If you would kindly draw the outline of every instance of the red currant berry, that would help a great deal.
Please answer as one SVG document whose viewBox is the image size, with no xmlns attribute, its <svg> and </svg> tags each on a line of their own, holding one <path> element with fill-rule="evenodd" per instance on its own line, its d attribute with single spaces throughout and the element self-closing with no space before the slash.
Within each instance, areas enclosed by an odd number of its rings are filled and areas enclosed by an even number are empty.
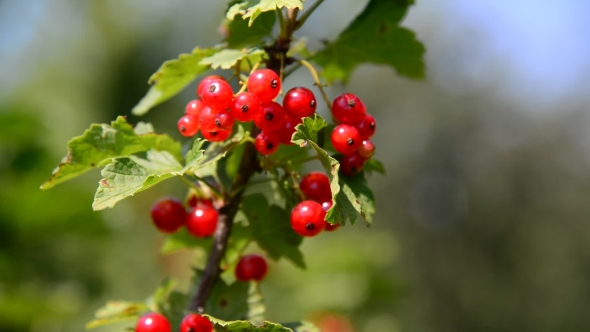
<svg viewBox="0 0 590 332">
<path fill-rule="evenodd" d="M 324 228 L 326 223 L 324 220 L 325 212 L 320 204 L 314 201 L 306 200 L 294 207 L 291 214 L 291 225 L 295 232 L 303 236 L 311 237 L 320 233 Z"/>
<path fill-rule="evenodd" d="M 235 97 L 234 102 L 231 108 L 231 112 L 235 119 L 242 122 L 248 122 L 253 120 L 260 111 L 260 102 L 258 98 L 253 93 L 249 92 L 242 92 Z"/>
<path fill-rule="evenodd" d="M 225 78 L 219 75 L 210 75 L 201 80 L 201 81 L 198 86 L 197 91 L 197 96 L 200 98 L 202 98 L 202 94 L 203 92 L 212 80 L 216 80 L 218 79 L 225 80 Z"/>
<path fill-rule="evenodd" d="M 262 130 L 270 132 L 274 131 L 280 128 L 283 124 L 285 120 L 285 113 L 282 106 L 280 104 L 270 101 L 272 102 L 265 102 L 261 103 L 261 111 L 257 115 L 254 120 L 255 124 Z"/>
<path fill-rule="evenodd" d="M 213 325 L 206 317 L 196 314 L 188 314 L 183 318 L 180 331 L 183 332 L 213 332 Z"/>
<path fill-rule="evenodd" d="M 330 200 L 331 202 L 332 197 L 330 185 L 328 177 L 324 174 L 320 172 L 311 172 L 303 177 L 300 183 L 300 188 L 307 198 L 314 201 L 321 202 Z"/>
<path fill-rule="evenodd" d="M 225 81 L 226 80 L 217 79 L 215 80 L 211 80 L 208 85 L 204 89 L 202 95 L 202 99 L 205 104 L 209 107 L 216 110 L 224 110 L 230 107 L 233 101 L 233 92 L 230 84 Z"/>
<path fill-rule="evenodd" d="M 366 113 L 366 108 L 363 102 L 355 95 L 351 93 L 344 93 L 335 98 L 332 107 L 332 113 L 336 121 L 340 123 L 356 124 L 363 120 Z"/>
<path fill-rule="evenodd" d="M 278 149 L 280 142 L 279 136 L 277 134 L 270 132 L 262 131 L 256 136 L 254 145 L 256 149 L 260 154 L 265 155 L 269 155 L 273 153 Z"/>
<path fill-rule="evenodd" d="M 342 158 L 340 162 L 340 170 L 344 175 L 350 176 L 358 174 L 362 170 L 365 160 L 356 152 L 351 154 L 345 155 Z"/>
<path fill-rule="evenodd" d="M 196 99 L 191 101 L 186 105 L 185 110 L 185 114 L 194 116 L 199 117 L 202 110 L 206 105 L 200 100 Z"/>
<path fill-rule="evenodd" d="M 367 113 L 363 119 L 362 121 L 355 125 L 363 139 L 367 139 L 371 138 L 374 134 L 376 130 L 376 123 L 374 117 Z"/>
<path fill-rule="evenodd" d="M 212 131 L 216 131 L 219 130 L 216 125 L 215 123 L 215 119 L 217 115 L 218 112 L 209 107 L 205 107 L 201 112 L 201 114 L 199 118 L 200 127 L 202 132 Z"/>
<path fill-rule="evenodd" d="M 154 224 L 161 232 L 168 233 L 174 233 L 183 225 L 184 225 L 187 219 L 187 213 L 182 203 L 175 199 L 171 198 L 168 198 L 157 201 L 151 208 L 151 217 Z"/>
<path fill-rule="evenodd" d="M 221 142 L 226 140 L 227 139 L 231 136 L 232 130 L 221 130 L 217 131 L 202 131 L 202 137 L 211 142 Z"/>
<path fill-rule="evenodd" d="M 197 205 L 189 214 L 186 225 L 189 233 L 196 237 L 207 237 L 213 235 L 215 231 L 217 225 L 218 217 L 218 213 L 216 209 L 212 207 L 202 204 L 204 205 Z"/>
<path fill-rule="evenodd" d="M 167 318 L 160 314 L 156 313 L 149 313 L 142 316 L 138 321 L 135 328 L 135 332 L 171 332 L 171 326 Z"/>
<path fill-rule="evenodd" d="M 296 130 L 295 131 L 295 127 L 302 122 L 301 118 L 292 117 L 287 115 L 285 117 L 285 121 L 282 126 L 282 127 L 274 132 L 280 137 L 280 142 L 286 145 L 292 145 L 291 139 L 293 134 Z"/>
<path fill-rule="evenodd" d="M 231 130 L 233 126 L 234 122 L 234 118 L 228 109 L 227 111 L 221 111 L 217 113 L 214 120 L 215 126 L 218 130 Z"/>
<path fill-rule="evenodd" d="M 192 195 L 188 198 L 187 203 L 187 205 L 192 208 L 196 207 L 197 205 L 201 205 L 203 204 L 208 206 L 213 207 L 213 200 L 199 197 L 196 195 Z"/>
<path fill-rule="evenodd" d="M 327 231 L 333 231 L 341 227 L 340 223 L 332 224 L 331 224 L 327 222 L 326 223 L 324 230 Z M 322 207 L 326 212 L 331 208 L 333 204 L 331 200 L 330 200 L 322 203 Z"/>
<path fill-rule="evenodd" d="M 178 129 L 181 134 L 186 137 L 191 137 L 197 133 L 199 129 L 199 118 L 195 116 L 191 115 L 185 115 L 179 119 L 178 124 L 177 122 Z"/>
<path fill-rule="evenodd" d="M 317 103 L 316 99 L 312 91 L 304 87 L 296 87 L 289 90 L 285 95 L 283 101 L 283 105 L 285 112 L 289 115 L 293 117 L 301 118 L 310 116 L 314 113 L 316 109 Z"/>
<path fill-rule="evenodd" d="M 372 141 L 370 140 L 364 140 L 358 150 L 359 155 L 365 159 L 370 159 L 374 153 L 375 149 L 375 147 Z"/>
<path fill-rule="evenodd" d="M 267 273 L 268 269 L 267 262 L 263 257 L 259 255 L 252 254 L 241 257 L 236 267 L 235 272 L 235 276 L 237 280 L 242 281 L 248 281 L 252 280 L 259 281 L 263 280 Z"/>
<path fill-rule="evenodd" d="M 278 96 L 281 86 L 280 78 L 275 72 L 269 69 L 259 69 L 252 73 L 248 79 L 247 85 L 248 91 L 256 95 L 261 102 L 269 102 Z"/>
<path fill-rule="evenodd" d="M 336 151 L 343 154 L 349 154 L 357 151 L 362 141 L 360 135 L 358 131 L 354 126 L 347 124 L 340 124 L 333 129 L 331 136 L 331 141 Z"/>
</svg>

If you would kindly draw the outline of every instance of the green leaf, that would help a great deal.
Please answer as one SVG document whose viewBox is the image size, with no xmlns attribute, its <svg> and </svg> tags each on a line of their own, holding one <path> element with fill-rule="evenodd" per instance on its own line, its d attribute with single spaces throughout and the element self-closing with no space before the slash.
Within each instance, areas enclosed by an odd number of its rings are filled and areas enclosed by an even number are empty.
<svg viewBox="0 0 590 332">
<path fill-rule="evenodd" d="M 244 282 L 235 282 L 228 286 L 222 279 L 218 279 L 212 290 L 209 298 L 205 306 L 205 312 L 211 315 L 224 320 L 231 319 L 246 319 L 249 310 L 247 300 L 248 302 L 249 284 Z"/>
<path fill-rule="evenodd" d="M 132 113 L 138 116 L 144 115 L 153 107 L 169 99 L 177 94 L 195 79 L 199 75 L 209 69 L 209 65 L 201 64 L 201 60 L 214 54 L 219 51 L 217 49 L 209 48 L 202 49 L 197 47 L 189 54 L 181 54 L 178 59 L 170 60 L 164 62 L 157 72 L 150 77 L 148 84 L 154 84 L 148 92 L 137 105 L 133 108 Z"/>
<path fill-rule="evenodd" d="M 160 312 L 168 319 L 171 325 L 173 331 L 179 331 L 181 322 L 185 315 L 185 311 L 189 303 L 189 299 L 188 295 L 177 291 L 172 291 L 169 295 L 167 299 L 162 304 L 159 308 Z"/>
<path fill-rule="evenodd" d="M 271 35 L 276 19 L 276 14 L 273 12 L 267 12 L 259 15 L 256 21 L 248 28 L 248 22 L 244 19 L 235 19 L 229 22 L 228 29 L 228 36 L 225 41 L 228 43 L 228 47 L 235 49 L 238 49 L 260 44 L 262 39 Z"/>
<path fill-rule="evenodd" d="M 279 324 L 266 321 L 260 325 L 256 325 L 250 322 L 244 320 L 226 321 L 214 317 L 209 315 L 205 315 L 216 325 L 224 327 L 224 331 L 233 332 L 294 332 L 291 329 L 284 327 Z"/>
<path fill-rule="evenodd" d="M 161 283 L 161 284 L 155 291 L 146 301 L 147 304 L 150 310 L 154 312 L 159 312 L 164 305 L 169 295 L 174 289 L 178 283 L 175 279 L 171 278 L 165 278 Z"/>
<path fill-rule="evenodd" d="M 350 197 L 354 197 L 356 202 L 360 205 L 360 213 L 367 225 L 372 225 L 372 216 L 375 212 L 375 198 L 365 179 L 365 173 L 363 172 L 353 176 L 345 176 L 341 178 L 343 183 L 342 187 L 344 192 L 347 193 L 349 189 L 351 193 L 346 195 Z"/>
<path fill-rule="evenodd" d="M 96 192 L 93 204 L 93 210 L 101 210 L 108 207 L 111 208 L 118 202 L 125 198 L 147 189 L 164 180 L 175 176 L 183 174 L 183 166 L 169 153 L 165 151 L 148 150 L 146 159 L 134 156 L 114 158 L 112 163 L 108 164 L 101 173 L 104 178 L 99 182 L 99 187 Z"/>
<path fill-rule="evenodd" d="M 290 220 L 289 213 L 283 209 L 275 205 L 269 206 L 268 202 L 263 194 L 252 194 L 244 197 L 241 204 L 241 208 L 248 220 L 252 229 L 252 237 L 262 249 L 266 251 L 270 257 L 276 260 L 284 256 L 298 266 L 305 269 L 304 259 L 299 247 L 302 242 L 303 238 L 294 232 L 290 224 Z"/>
<path fill-rule="evenodd" d="M 161 253 L 166 254 L 176 252 L 180 250 L 200 248 L 206 252 L 210 250 L 213 242 L 212 238 L 198 238 L 192 235 L 184 228 L 175 233 L 167 236 L 161 248 Z"/>
<path fill-rule="evenodd" d="M 230 7 L 226 15 L 227 19 L 233 20 L 236 15 L 240 14 L 244 20 L 245 19 L 250 18 L 248 26 L 252 26 L 255 19 L 264 12 L 274 11 L 278 8 L 287 8 L 289 9 L 298 8 L 303 11 L 303 1 L 299 0 L 246 0 Z"/>
<path fill-rule="evenodd" d="M 386 173 L 384 166 L 381 161 L 376 160 L 374 157 L 364 163 L 363 169 L 364 171 L 370 173 L 374 171 L 379 173 L 385 175 Z"/>
<path fill-rule="evenodd" d="M 327 126 L 326 122 L 322 117 L 317 114 L 313 114 L 313 118 L 307 117 L 302 119 L 302 123 L 296 126 L 296 131 L 293 135 L 291 141 L 296 144 L 303 146 L 305 141 L 310 140 L 317 143 L 318 139 L 318 132 L 322 129 Z"/>
<path fill-rule="evenodd" d="M 260 62 L 266 53 L 264 50 L 257 48 L 251 48 L 249 49 L 238 50 L 236 49 L 225 49 L 214 54 L 201 60 L 199 64 L 207 65 L 214 69 L 220 68 L 223 69 L 229 69 L 235 66 L 237 62 L 243 59 L 248 59 L 252 64 Z"/>
<path fill-rule="evenodd" d="M 135 131 L 131 125 L 126 121 L 125 117 L 120 116 L 110 124 L 93 124 L 86 130 L 82 136 L 75 137 L 68 142 L 68 152 L 60 164 L 53 172 L 52 177 L 42 185 L 40 189 L 48 189 L 58 184 L 83 174 L 95 168 L 104 164 L 112 158 L 122 156 L 127 156 L 152 149 L 158 151 L 166 151 L 176 159 L 181 161 L 181 144 L 166 135 L 154 134 L 150 124 L 139 124 Z"/>
<path fill-rule="evenodd" d="M 423 78 L 425 74 L 425 67 L 423 59 L 425 48 L 416 38 L 413 32 L 398 25 L 405 14 L 411 1 L 397 0 L 371 0 L 363 11 L 352 23 L 348 28 L 341 33 L 337 40 L 331 43 L 312 59 L 324 68 L 320 74 L 330 82 L 339 80 L 348 81 L 355 67 L 362 63 L 371 63 L 389 65 L 396 69 L 398 74 L 412 78 Z"/>
<path fill-rule="evenodd" d="M 106 305 L 98 309 L 95 314 L 95 319 L 86 324 L 86 329 L 92 329 L 101 326 L 116 323 L 121 321 L 137 319 L 141 313 L 148 310 L 148 307 L 142 302 L 114 301 L 109 301 Z"/>
</svg>

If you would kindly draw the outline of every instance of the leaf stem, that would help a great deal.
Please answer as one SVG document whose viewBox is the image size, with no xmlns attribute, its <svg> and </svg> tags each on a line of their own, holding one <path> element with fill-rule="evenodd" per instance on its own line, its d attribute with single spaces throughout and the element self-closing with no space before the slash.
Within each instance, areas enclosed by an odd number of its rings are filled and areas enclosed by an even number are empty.
<svg viewBox="0 0 590 332">
<path fill-rule="evenodd" d="M 281 9 L 277 7 L 276 12 L 278 17 L 280 30 L 279 31 L 279 39 L 288 39 L 288 35 L 287 26 L 282 9 Z"/>
<path fill-rule="evenodd" d="M 317 0 L 316 2 L 303 12 L 303 13 L 296 22 L 295 27 L 295 31 L 302 27 L 311 14 L 322 4 L 324 0 Z"/>
<path fill-rule="evenodd" d="M 331 110 L 331 104 L 330 100 L 325 91 L 323 88 L 316 70 L 315 69 L 308 61 L 304 60 L 299 60 L 299 63 L 307 68 L 310 72 L 315 81 L 315 85 L 318 87 L 329 110 Z"/>
</svg>

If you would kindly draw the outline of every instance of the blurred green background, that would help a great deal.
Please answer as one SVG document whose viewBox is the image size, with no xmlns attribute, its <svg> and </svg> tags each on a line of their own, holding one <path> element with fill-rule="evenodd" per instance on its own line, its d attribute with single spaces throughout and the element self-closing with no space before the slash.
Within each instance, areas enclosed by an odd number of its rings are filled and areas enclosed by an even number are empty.
<svg viewBox="0 0 590 332">
<path fill-rule="evenodd" d="M 590 82 L 589 3 L 579 0 L 556 2 L 526 0 L 510 2 L 451 0 L 423 0 L 411 9 L 403 25 L 415 31 L 427 48 L 428 80 L 420 82 L 399 78 L 391 68 L 367 65 L 359 67 L 348 86 L 334 85 L 327 90 L 332 97 L 347 90 L 359 94 L 378 121 L 377 156 L 386 165 L 387 177 L 375 175 L 369 179 L 378 199 L 375 225 L 369 229 L 360 224 L 304 241 L 308 270 L 302 272 L 284 260 L 275 265 L 263 289 L 267 299 L 269 320 L 285 322 L 305 318 L 339 326 L 324 331 L 348 332 L 351 323 L 355 331 L 491 331 L 588 331 L 590 327 L 590 160 Z M 142 300 L 169 274 L 187 283 L 194 258 L 188 251 L 162 257 L 158 250 L 163 238 L 149 222 L 149 206 L 162 195 L 184 196 L 183 183 L 171 180 L 103 212 L 92 212 L 91 201 L 100 176 L 98 170 L 43 193 L 39 187 L 66 153 L 66 142 L 95 122 L 108 122 L 123 114 L 133 123 L 141 120 L 130 115 L 130 110 L 148 89 L 146 81 L 162 62 L 198 45 L 211 46 L 222 40 L 218 28 L 226 1 L 172 0 L 69 0 L 0 0 L 0 305 L 0 332 L 78 332 L 107 299 Z M 328 0 L 298 34 L 308 37 L 311 49 L 333 39 L 364 7 L 366 0 Z M 180 139 L 175 126 L 186 102 L 193 97 L 193 85 L 181 95 L 160 106 L 141 119 Z M 285 82 L 285 88 L 313 83 L 308 73 L 301 69 Z M 129 323 L 95 331 L 120 331 Z M 322 103 L 319 112 L 327 114 Z"/>
</svg>

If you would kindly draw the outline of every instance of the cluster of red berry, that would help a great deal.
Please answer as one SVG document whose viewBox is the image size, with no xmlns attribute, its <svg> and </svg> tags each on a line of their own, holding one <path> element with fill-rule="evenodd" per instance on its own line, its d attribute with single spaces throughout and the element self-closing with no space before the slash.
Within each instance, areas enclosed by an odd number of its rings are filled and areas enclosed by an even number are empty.
<svg viewBox="0 0 590 332">
<path fill-rule="evenodd" d="M 280 143 L 289 144 L 296 125 L 300 123 L 302 118 L 312 115 L 316 108 L 316 98 L 309 89 L 301 87 L 291 89 L 286 94 L 282 105 L 273 101 L 279 94 L 281 87 L 280 77 L 273 71 L 269 69 L 260 69 L 253 72 L 248 79 L 247 84 L 248 91 L 241 92 L 234 96 L 231 86 L 222 77 L 214 75 L 204 78 L 198 85 L 197 94 L 201 99 L 194 100 L 188 103 L 185 109 L 185 115 L 178 121 L 178 129 L 182 135 L 189 137 L 193 136 L 200 130 L 204 138 L 213 142 L 223 141 L 229 137 L 235 120 L 242 122 L 248 122 L 252 121 L 263 131 L 255 138 L 255 147 L 261 154 L 266 155 L 274 153 L 278 148 Z"/>
<path fill-rule="evenodd" d="M 171 332 L 172 328 L 170 323 L 166 317 L 157 313 L 149 313 L 142 316 L 138 321 L 135 328 L 135 332 Z M 180 331 L 183 332 L 213 332 L 213 325 L 206 317 L 192 313 L 185 316 L 182 321 Z"/>
<path fill-rule="evenodd" d="M 213 205 L 211 200 L 201 199 L 197 200 L 196 198 L 190 200 L 189 205 L 191 208 L 188 214 L 182 203 L 173 198 L 165 198 L 155 203 L 151 210 L 151 216 L 155 225 L 161 232 L 168 233 L 173 233 L 179 230 L 182 226 L 186 226 L 189 233 L 196 237 L 207 237 L 213 235 L 217 226 L 218 216 L 218 212 Z"/>
<path fill-rule="evenodd" d="M 351 93 L 344 93 L 334 99 L 331 110 L 334 119 L 338 124 L 332 132 L 331 139 L 334 149 L 343 155 L 340 161 L 340 170 L 346 175 L 353 175 L 359 173 L 362 169 L 365 162 L 372 157 L 375 147 L 370 138 L 374 135 L 376 128 L 375 118 L 366 112 L 365 104 L 355 95 Z"/>
</svg>

